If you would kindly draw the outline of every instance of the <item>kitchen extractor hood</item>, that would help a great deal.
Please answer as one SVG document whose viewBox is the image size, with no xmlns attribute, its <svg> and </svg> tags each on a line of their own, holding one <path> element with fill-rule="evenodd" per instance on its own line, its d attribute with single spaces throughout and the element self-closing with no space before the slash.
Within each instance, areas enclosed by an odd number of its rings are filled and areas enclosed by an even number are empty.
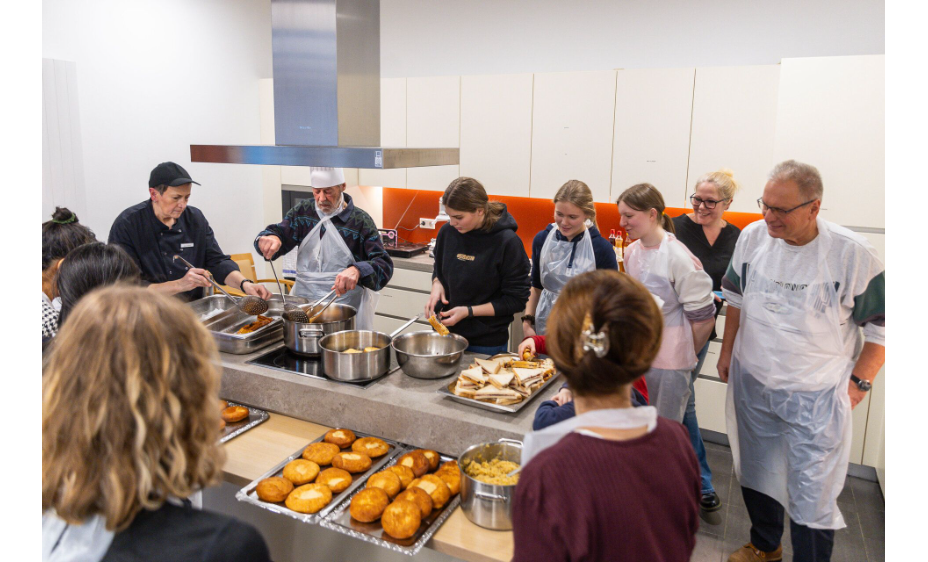
<svg viewBox="0 0 928 562">
<path fill-rule="evenodd" d="M 393 148 L 380 146 L 380 19 L 379 0 L 271 0 L 272 32 L 275 145 L 191 145 L 191 162 L 199 162 L 361 168 L 407 168 L 459 164 L 459 148 Z"/>
</svg>

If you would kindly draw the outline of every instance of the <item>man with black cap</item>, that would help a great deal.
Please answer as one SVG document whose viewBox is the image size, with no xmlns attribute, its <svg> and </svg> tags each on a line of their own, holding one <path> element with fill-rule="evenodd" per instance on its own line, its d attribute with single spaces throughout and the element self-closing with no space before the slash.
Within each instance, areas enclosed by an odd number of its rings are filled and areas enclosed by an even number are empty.
<svg viewBox="0 0 928 562">
<path fill-rule="evenodd" d="M 109 233 L 108 242 L 118 244 L 136 261 L 142 273 L 143 280 L 149 283 L 151 289 L 168 294 L 176 294 L 187 300 L 194 300 L 203 297 L 203 288 L 211 285 L 207 279 L 208 271 L 223 284 L 240 289 L 247 294 L 267 299 L 272 295 L 266 288 L 244 277 L 235 262 L 222 252 L 206 219 L 200 210 L 187 204 L 193 183 L 198 185 L 182 167 L 172 162 L 163 162 L 152 170 L 149 182 L 149 199 L 123 211 L 114 222 Z M 178 254 L 196 267 L 189 269 L 181 262 L 172 259 Z"/>
</svg>

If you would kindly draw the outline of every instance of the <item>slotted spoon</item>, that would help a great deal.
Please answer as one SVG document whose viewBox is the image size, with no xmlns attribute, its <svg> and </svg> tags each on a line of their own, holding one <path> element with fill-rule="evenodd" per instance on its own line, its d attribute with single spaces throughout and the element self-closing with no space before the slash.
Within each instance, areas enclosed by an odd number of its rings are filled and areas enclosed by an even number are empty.
<svg viewBox="0 0 928 562">
<path fill-rule="evenodd" d="M 242 311 L 250 315 L 259 315 L 268 311 L 269 307 L 268 303 L 264 300 L 256 296 L 248 295 L 237 299 L 225 291 L 210 275 L 206 276 L 210 283 L 230 300 Z M 173 259 L 181 261 L 188 269 L 194 269 L 193 265 L 179 255 L 175 255 Z"/>
<path fill-rule="evenodd" d="M 305 312 L 297 305 L 287 302 L 285 293 L 282 288 L 277 274 L 276 269 L 273 265 L 273 261 L 269 261 L 270 264 L 281 295 L 284 303 L 283 307 L 284 311 L 282 317 L 292 322 L 303 323 L 309 323 L 309 318 Z"/>
</svg>

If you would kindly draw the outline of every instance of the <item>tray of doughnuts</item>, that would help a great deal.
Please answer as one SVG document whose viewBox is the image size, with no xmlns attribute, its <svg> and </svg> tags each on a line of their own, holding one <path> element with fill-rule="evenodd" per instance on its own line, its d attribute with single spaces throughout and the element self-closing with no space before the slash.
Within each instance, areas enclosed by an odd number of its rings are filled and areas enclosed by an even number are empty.
<svg viewBox="0 0 928 562">
<path fill-rule="evenodd" d="M 221 412 L 221 436 L 219 442 L 221 444 L 226 442 L 269 419 L 269 413 L 263 410 L 235 403 L 220 400 L 219 404 Z"/>
<path fill-rule="evenodd" d="M 365 482 L 367 478 L 377 472 L 398 454 L 404 451 L 404 446 L 397 442 L 345 428 L 335 428 L 295 452 L 266 473 L 235 493 L 238 500 L 309 523 L 316 523 Z"/>
<path fill-rule="evenodd" d="M 460 501 L 461 474 L 455 458 L 435 451 L 408 447 L 389 461 L 380 471 L 368 477 L 363 487 L 359 486 L 350 496 L 346 497 L 320 521 L 321 526 L 387 548 L 393 551 L 413 556 L 419 551 L 457 507 Z"/>
</svg>

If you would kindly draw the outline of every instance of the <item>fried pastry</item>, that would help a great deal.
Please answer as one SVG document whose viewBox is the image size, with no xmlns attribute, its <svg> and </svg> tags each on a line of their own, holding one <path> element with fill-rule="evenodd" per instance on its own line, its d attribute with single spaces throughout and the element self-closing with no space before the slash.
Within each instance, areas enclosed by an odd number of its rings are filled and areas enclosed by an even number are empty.
<svg viewBox="0 0 928 562">
<path fill-rule="evenodd" d="M 357 439 L 353 431 L 349 429 L 343 429 L 342 428 L 329 430 L 324 437 L 324 441 L 330 443 L 337 445 L 341 448 L 345 448 L 351 445 Z"/>
<path fill-rule="evenodd" d="M 373 346 L 368 346 L 363 349 L 364 353 L 376 351 L 382 349 L 381 347 Z"/>
<path fill-rule="evenodd" d="M 443 325 L 437 317 L 433 314 L 428 318 L 428 322 L 432 327 L 439 335 L 446 336 L 450 334 L 450 332 L 447 327 Z"/>
<path fill-rule="evenodd" d="M 333 495 L 331 489 L 327 486 L 323 484 L 311 483 L 299 487 L 293 490 L 286 498 L 285 505 L 293 511 L 310 514 L 316 513 L 330 503 Z"/>
<path fill-rule="evenodd" d="M 379 488 L 366 488 L 354 496 L 351 501 L 349 508 L 349 512 L 352 518 L 361 522 L 372 522 L 380 518 L 382 514 L 390 502 L 388 494 L 383 490 Z"/>
<path fill-rule="evenodd" d="M 376 473 L 369 478 L 366 487 L 369 488 L 376 487 L 384 490 L 392 500 L 401 490 L 401 482 L 398 475 L 391 471 L 382 471 L 377 473 Z"/>
<path fill-rule="evenodd" d="M 440 456 L 436 451 L 432 450 L 419 449 L 427 459 L 429 463 L 429 471 L 432 471 L 438 468 L 438 465 L 440 461 Z"/>
<path fill-rule="evenodd" d="M 402 488 L 406 489 L 411 482 L 415 479 L 415 473 L 407 466 L 397 464 L 384 469 L 393 472 L 400 478 Z"/>
<path fill-rule="evenodd" d="M 225 409 L 229 407 L 229 403 L 225 400 L 220 399 L 219 401 L 220 411 Z"/>
<path fill-rule="evenodd" d="M 364 437 L 356 440 L 352 445 L 352 451 L 365 454 L 373 458 L 376 458 L 385 455 L 390 449 L 389 445 L 381 439 L 374 437 Z"/>
<path fill-rule="evenodd" d="M 417 505 L 409 501 L 402 500 L 390 504 L 384 511 L 381 520 L 384 532 L 396 539 L 405 539 L 414 535 L 418 530 L 421 523 L 421 512 Z"/>
<path fill-rule="evenodd" d="M 340 448 L 335 444 L 323 442 L 309 444 L 303 451 L 302 457 L 307 460 L 312 461 L 321 466 L 331 465 L 333 457 L 340 452 Z"/>
<path fill-rule="evenodd" d="M 451 467 L 446 465 L 434 473 L 434 475 L 441 479 L 448 487 L 452 495 L 456 495 L 460 492 L 461 482 L 461 477 L 459 469 L 456 467 Z"/>
<path fill-rule="evenodd" d="M 242 406 L 230 406 L 221 411 L 221 415 L 222 419 L 229 423 L 232 423 L 240 421 L 248 417 L 249 413 L 248 409 Z"/>
<path fill-rule="evenodd" d="M 410 484 L 410 488 L 417 487 L 421 488 L 429 494 L 432 500 L 434 508 L 439 509 L 445 505 L 451 498 L 451 491 L 447 484 L 440 478 L 432 474 L 427 474 L 416 480 Z"/>
<path fill-rule="evenodd" d="M 256 331 L 261 328 L 271 323 L 273 319 L 262 315 L 258 315 L 255 321 L 239 329 L 235 334 L 247 334 Z"/>
<path fill-rule="evenodd" d="M 364 472 L 370 468 L 372 464 L 371 458 L 365 454 L 352 452 L 344 452 L 336 454 L 332 461 L 333 466 L 347 471 L 351 473 L 360 473 Z"/>
<path fill-rule="evenodd" d="M 256 493 L 262 501 L 277 503 L 285 500 L 292 491 L 294 487 L 290 481 L 281 477 L 270 477 L 260 481 L 256 487 Z"/>
<path fill-rule="evenodd" d="M 428 472 L 429 468 L 429 462 L 421 450 L 415 450 L 399 457 L 397 464 L 405 466 L 411 469 L 417 478 Z"/>
<path fill-rule="evenodd" d="M 320 467 L 317 463 L 303 459 L 296 459 L 286 464 L 282 473 L 283 477 L 290 481 L 296 486 L 300 486 L 312 482 L 316 478 L 320 471 Z"/>
<path fill-rule="evenodd" d="M 395 501 L 411 501 L 419 507 L 422 519 L 426 518 L 431 514 L 433 506 L 431 498 L 427 492 L 421 488 L 417 487 L 412 487 L 400 493 L 395 499 Z"/>
<path fill-rule="evenodd" d="M 340 493 L 349 487 L 353 481 L 352 475 L 343 469 L 337 468 L 329 468 L 320 472 L 316 480 L 316 484 L 323 484 L 329 487 L 333 493 Z"/>
</svg>

